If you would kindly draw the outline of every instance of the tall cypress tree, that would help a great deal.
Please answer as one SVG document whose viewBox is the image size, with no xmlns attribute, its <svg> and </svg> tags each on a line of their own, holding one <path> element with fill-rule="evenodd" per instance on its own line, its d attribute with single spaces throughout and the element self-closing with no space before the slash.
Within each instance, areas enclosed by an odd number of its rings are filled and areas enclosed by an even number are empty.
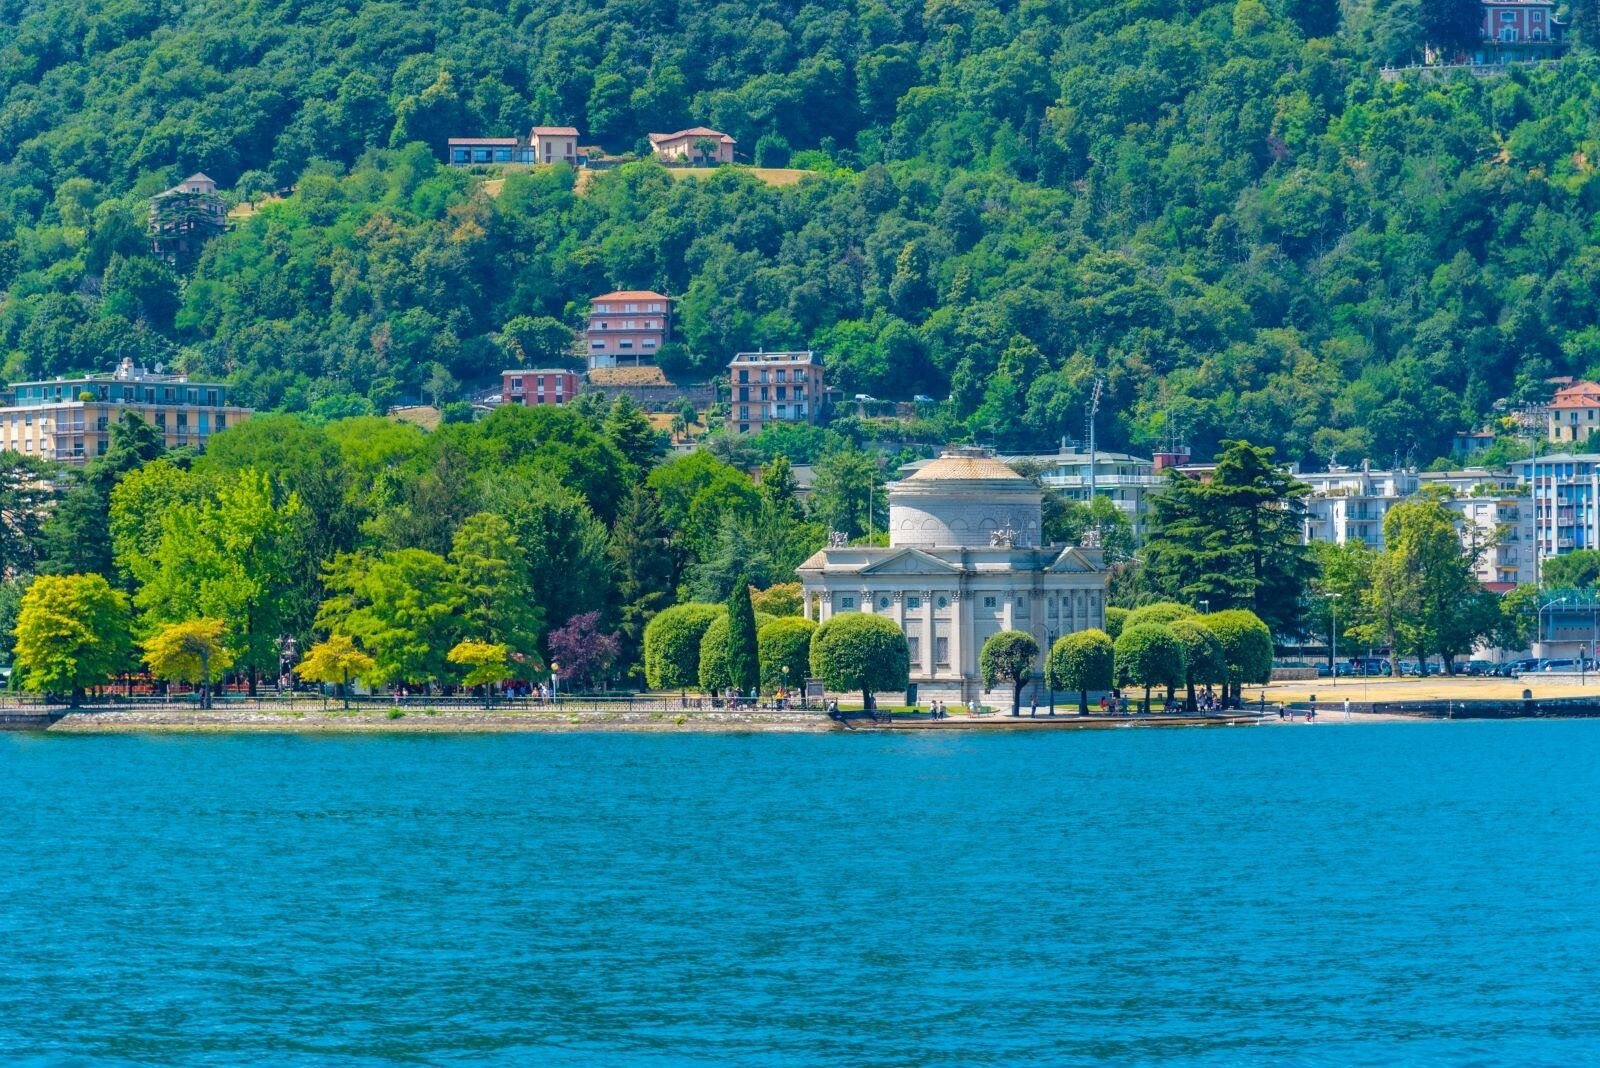
<svg viewBox="0 0 1600 1068">
<path fill-rule="evenodd" d="M 759 685 L 759 663 L 756 622 L 748 582 L 741 575 L 726 603 L 728 611 L 728 677 L 741 693 L 746 693 Z"/>
</svg>

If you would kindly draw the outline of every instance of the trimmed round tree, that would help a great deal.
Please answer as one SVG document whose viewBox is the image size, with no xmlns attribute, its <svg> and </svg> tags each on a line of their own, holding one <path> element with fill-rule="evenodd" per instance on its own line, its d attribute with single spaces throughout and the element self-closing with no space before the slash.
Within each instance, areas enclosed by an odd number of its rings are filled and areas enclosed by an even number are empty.
<svg viewBox="0 0 1600 1068">
<path fill-rule="evenodd" d="M 812 621 L 799 616 L 786 616 L 774 620 L 760 627 L 757 634 L 762 686 L 766 689 L 774 690 L 787 684 L 802 686 L 810 670 L 809 654 L 812 637 L 818 626 Z"/>
<path fill-rule="evenodd" d="M 1020 691 L 1031 676 L 1033 664 L 1039 654 L 1039 645 L 1030 633 L 1017 630 L 1004 630 L 990 636 L 980 649 L 979 665 L 985 687 L 991 688 L 1003 682 L 1011 686 L 1013 698 L 1012 716 L 1020 715 Z"/>
<path fill-rule="evenodd" d="M 1198 685 L 1220 684 L 1226 681 L 1227 669 L 1222 646 L 1211 630 L 1197 617 L 1179 619 L 1167 625 L 1183 646 L 1185 658 L 1186 711 L 1196 712 L 1196 689 Z"/>
<path fill-rule="evenodd" d="M 1113 606 L 1107 606 L 1104 611 L 1106 624 L 1105 631 L 1114 642 L 1119 637 L 1130 613 L 1129 609 Z"/>
<path fill-rule="evenodd" d="M 1113 684 L 1114 653 L 1112 639 L 1102 630 L 1088 629 L 1065 635 L 1056 641 L 1049 652 L 1046 663 L 1046 683 L 1053 689 L 1076 691 L 1080 699 L 1079 715 L 1088 715 L 1087 694 L 1089 690 L 1108 690 Z"/>
<path fill-rule="evenodd" d="M 1168 626 L 1159 624 L 1141 624 L 1125 628 L 1114 644 L 1116 675 L 1120 685 L 1141 685 L 1144 690 L 1144 710 L 1148 712 L 1150 692 L 1154 686 L 1174 687 L 1184 679 L 1185 668 L 1182 644 Z"/>
<path fill-rule="evenodd" d="M 1244 609 L 1231 609 L 1199 617 L 1201 621 L 1218 638 L 1227 670 L 1227 685 L 1230 699 L 1236 706 L 1240 700 L 1244 683 L 1266 683 L 1270 681 L 1273 655 L 1273 642 L 1270 630 L 1255 613 Z"/>
<path fill-rule="evenodd" d="M 1130 611 L 1124 623 L 1124 627 L 1148 623 L 1155 624 L 1169 624 L 1178 620 L 1196 617 L 1199 613 L 1189 606 L 1173 601 L 1162 601 L 1141 606 Z"/>
<path fill-rule="evenodd" d="M 722 613 L 712 620 L 701 639 L 698 658 L 697 677 L 700 689 L 712 694 L 735 686 L 745 695 L 751 687 L 740 684 L 733 674 L 730 655 L 732 650 L 731 621 L 728 613 Z M 773 617 L 757 612 L 753 617 L 758 634 L 761 627 L 773 621 Z"/>
<path fill-rule="evenodd" d="M 668 608 L 657 614 L 645 628 L 643 639 L 643 654 L 647 683 L 653 690 L 690 689 L 697 685 L 701 642 L 706 630 L 725 610 L 720 604 L 689 603 Z"/>
<path fill-rule="evenodd" d="M 837 691 L 861 690 L 865 709 L 873 708 L 873 692 L 906 688 L 909 682 L 909 646 L 900 628 L 889 619 L 866 613 L 850 612 L 833 617 L 817 629 L 812 638 L 810 649 L 811 673 L 822 680 L 827 688 Z"/>
</svg>

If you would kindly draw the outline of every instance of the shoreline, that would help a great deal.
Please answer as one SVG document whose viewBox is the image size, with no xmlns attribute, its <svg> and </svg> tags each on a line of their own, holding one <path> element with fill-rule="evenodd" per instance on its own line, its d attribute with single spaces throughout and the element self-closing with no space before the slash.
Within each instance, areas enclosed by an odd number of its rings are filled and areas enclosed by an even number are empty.
<svg viewBox="0 0 1600 1068">
<path fill-rule="evenodd" d="M 864 720 L 832 721 L 824 713 L 716 710 L 681 712 L 557 711 L 411 711 L 393 719 L 387 711 L 303 709 L 275 711 L 247 710 L 108 710 L 74 711 L 59 709 L 5 724 L 5 729 L 60 734 L 273 733 L 300 734 L 687 733 L 905 733 L 1206 728 L 1225 727 L 1271 727 L 1446 722 L 1440 718 L 1392 713 L 1356 713 L 1349 717 L 1326 711 L 1314 722 L 1247 715 L 1196 717 L 1153 715 L 1147 717 L 1058 715 L 1054 718 L 996 715 L 974 719 L 898 720 L 886 725 Z"/>
</svg>

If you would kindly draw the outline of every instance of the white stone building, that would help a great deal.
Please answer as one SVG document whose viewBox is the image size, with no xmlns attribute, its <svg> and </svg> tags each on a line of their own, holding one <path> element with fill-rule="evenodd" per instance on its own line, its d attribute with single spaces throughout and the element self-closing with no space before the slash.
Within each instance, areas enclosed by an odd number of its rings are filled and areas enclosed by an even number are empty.
<svg viewBox="0 0 1600 1068">
<path fill-rule="evenodd" d="M 893 620 L 906 634 L 910 650 L 910 677 L 922 705 L 934 700 L 965 704 L 980 700 L 982 686 L 977 655 L 987 637 L 1009 628 L 1031 632 L 1041 647 L 1035 680 L 1042 674 L 1044 655 L 1057 638 L 1072 631 L 1104 627 L 1108 572 L 1098 547 L 1041 546 L 1041 494 L 1037 487 L 983 449 L 952 449 L 889 488 L 889 546 L 881 547 L 829 545 L 799 566 L 807 617 L 822 622 L 841 612 L 869 611 Z M 990 702 L 1003 703 L 1010 695 L 997 692 Z"/>
</svg>

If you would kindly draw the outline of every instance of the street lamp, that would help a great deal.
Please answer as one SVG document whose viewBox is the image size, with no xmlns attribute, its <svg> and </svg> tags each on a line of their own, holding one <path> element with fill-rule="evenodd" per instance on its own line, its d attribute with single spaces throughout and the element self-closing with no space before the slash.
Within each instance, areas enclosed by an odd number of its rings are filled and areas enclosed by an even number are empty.
<svg viewBox="0 0 1600 1068">
<path fill-rule="evenodd" d="M 784 697 L 785 701 L 789 701 L 788 685 L 788 681 L 790 673 L 790 669 L 789 665 L 785 664 L 781 666 L 781 671 L 783 682 Z"/>
<path fill-rule="evenodd" d="M 1331 646 L 1332 674 L 1330 686 L 1337 686 L 1337 636 L 1338 632 L 1337 619 L 1337 601 L 1340 595 L 1337 591 L 1327 594 L 1330 603 L 1331 623 Z"/>
<path fill-rule="evenodd" d="M 1566 604 L 1566 597 L 1560 597 L 1539 606 L 1536 615 L 1536 628 L 1539 632 L 1537 636 L 1542 647 L 1548 640 L 1545 636 L 1544 614 L 1547 610 Z M 1553 621 L 1550 629 L 1553 629 Z"/>
<path fill-rule="evenodd" d="M 551 672 L 551 690 L 552 704 L 557 703 L 558 699 L 558 694 L 559 662 L 552 661 L 550 666 Z"/>
<path fill-rule="evenodd" d="M 1202 599 L 1198 602 L 1201 607 L 1202 614 L 1209 614 L 1209 599 Z"/>
</svg>

